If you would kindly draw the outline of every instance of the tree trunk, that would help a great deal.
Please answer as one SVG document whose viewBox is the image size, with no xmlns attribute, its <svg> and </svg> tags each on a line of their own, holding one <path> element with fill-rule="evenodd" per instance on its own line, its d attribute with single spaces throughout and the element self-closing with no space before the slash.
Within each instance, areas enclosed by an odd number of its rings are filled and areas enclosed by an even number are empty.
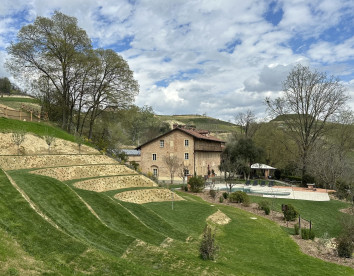
<svg viewBox="0 0 354 276">
<path fill-rule="evenodd" d="M 305 186 L 306 188 L 305 177 L 307 170 L 307 150 L 304 150 L 303 154 L 302 155 L 302 160 L 301 177 L 301 184 L 304 188 Z"/>
</svg>

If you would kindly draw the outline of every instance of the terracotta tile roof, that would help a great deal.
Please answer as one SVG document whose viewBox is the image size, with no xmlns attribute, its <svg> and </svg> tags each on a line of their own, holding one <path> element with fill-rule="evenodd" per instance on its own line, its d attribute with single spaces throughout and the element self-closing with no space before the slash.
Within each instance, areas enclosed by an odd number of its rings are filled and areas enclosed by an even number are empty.
<svg viewBox="0 0 354 276">
<path fill-rule="evenodd" d="M 175 129 L 178 129 L 198 139 L 206 140 L 211 141 L 220 142 L 224 143 L 225 142 L 213 136 L 208 136 L 206 135 L 210 132 L 202 130 L 200 131 L 191 129 L 183 128 L 179 128 L 179 127 Z"/>
<path fill-rule="evenodd" d="M 144 146 L 166 135 L 174 131 L 179 130 L 196 138 L 197 139 L 198 139 L 217 142 L 224 143 L 226 143 L 225 142 L 213 136 L 208 136 L 206 135 L 210 132 L 204 130 L 200 130 L 190 129 L 182 127 L 175 127 L 175 128 L 166 133 L 163 134 L 137 147 L 136 149 L 139 150 Z"/>
</svg>

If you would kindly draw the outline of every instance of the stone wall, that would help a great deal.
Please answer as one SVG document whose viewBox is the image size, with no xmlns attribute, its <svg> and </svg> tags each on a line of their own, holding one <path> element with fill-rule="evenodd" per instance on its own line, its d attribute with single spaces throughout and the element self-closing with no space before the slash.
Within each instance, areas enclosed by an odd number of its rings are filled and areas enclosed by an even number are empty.
<svg viewBox="0 0 354 276">
<path fill-rule="evenodd" d="M 21 169 L 40 168 L 49 167 L 64 166 L 76 165 L 99 164 L 108 164 L 117 163 L 115 160 L 105 155 L 38 155 L 36 156 L 0 156 L 0 167 L 6 170 L 16 170 Z"/>
<path fill-rule="evenodd" d="M 193 157 L 194 142 L 193 137 L 181 131 L 174 131 L 144 146 L 141 151 L 141 161 L 140 165 L 143 172 L 147 173 L 149 172 L 153 173 L 153 168 L 158 168 L 158 175 L 159 179 L 170 179 L 170 173 L 164 161 L 164 156 L 168 156 L 171 154 L 176 155 L 181 163 L 189 170 L 192 175 L 193 171 L 193 165 L 194 155 Z M 158 160 L 152 160 L 152 154 L 156 154 Z M 160 147 L 160 140 L 164 140 L 164 147 Z M 185 161 L 185 153 L 189 153 L 189 159 Z M 185 140 L 189 140 L 189 145 L 185 147 Z M 177 173 L 174 178 L 178 178 Z"/>
<path fill-rule="evenodd" d="M 141 189 L 143 190 L 138 190 L 128 191 L 116 194 L 114 197 L 120 200 L 130 202 L 141 204 L 150 202 L 175 201 L 179 201 L 184 199 L 171 191 L 167 189 Z"/>
<path fill-rule="evenodd" d="M 63 181 L 71 180 L 76 179 L 89 178 L 101 176 L 120 175 L 128 175 L 137 174 L 137 172 L 129 168 L 124 165 L 87 165 L 85 166 L 80 166 L 60 167 L 41 169 L 30 172 L 32 173 L 42 175 L 54 178 Z"/>
<path fill-rule="evenodd" d="M 73 185 L 78 188 L 98 192 L 102 192 L 112 190 L 116 190 L 125 188 L 138 187 L 156 187 L 157 185 L 155 182 L 148 178 L 141 175 L 135 175 L 131 176 L 117 176 L 91 179 L 77 182 Z"/>
</svg>

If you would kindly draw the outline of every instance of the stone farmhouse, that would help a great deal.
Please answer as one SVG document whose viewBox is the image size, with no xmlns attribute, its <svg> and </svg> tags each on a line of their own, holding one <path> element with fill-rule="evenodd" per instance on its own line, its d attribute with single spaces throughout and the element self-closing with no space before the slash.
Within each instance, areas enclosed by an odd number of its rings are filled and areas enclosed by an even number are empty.
<svg viewBox="0 0 354 276">
<path fill-rule="evenodd" d="M 142 172 L 154 174 L 159 180 L 170 180 L 170 171 L 165 161 L 166 156 L 177 156 L 180 167 L 176 172 L 174 176 L 175 180 L 184 173 L 184 176 L 197 175 L 205 176 L 209 173 L 213 172 L 217 175 L 220 175 L 219 167 L 221 158 L 221 153 L 226 143 L 210 135 L 208 131 L 197 130 L 189 127 L 174 125 L 172 130 L 145 143 L 136 148 L 141 153 L 140 166 Z"/>
</svg>

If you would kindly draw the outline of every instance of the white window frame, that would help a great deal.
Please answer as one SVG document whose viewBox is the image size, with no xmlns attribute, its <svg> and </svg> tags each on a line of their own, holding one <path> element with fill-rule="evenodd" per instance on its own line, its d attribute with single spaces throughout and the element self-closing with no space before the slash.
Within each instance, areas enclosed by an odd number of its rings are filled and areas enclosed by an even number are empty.
<svg viewBox="0 0 354 276">
<path fill-rule="evenodd" d="M 160 148 L 164 148 L 164 144 L 166 144 L 164 142 L 166 141 L 164 140 L 160 140 Z"/>
<path fill-rule="evenodd" d="M 189 160 L 189 153 L 184 153 L 184 158 L 185 160 Z"/>
<path fill-rule="evenodd" d="M 188 176 L 189 174 L 189 170 L 188 169 L 184 169 L 184 176 Z"/>
<path fill-rule="evenodd" d="M 157 155 L 158 154 L 154 153 L 152 155 L 152 160 L 155 161 L 157 160 Z"/>
<path fill-rule="evenodd" d="M 188 147 L 189 145 L 189 140 L 187 139 L 185 139 L 184 142 L 185 147 Z"/>
<path fill-rule="evenodd" d="M 158 169 L 157 168 L 153 168 L 153 174 L 156 178 L 158 175 Z"/>
</svg>

